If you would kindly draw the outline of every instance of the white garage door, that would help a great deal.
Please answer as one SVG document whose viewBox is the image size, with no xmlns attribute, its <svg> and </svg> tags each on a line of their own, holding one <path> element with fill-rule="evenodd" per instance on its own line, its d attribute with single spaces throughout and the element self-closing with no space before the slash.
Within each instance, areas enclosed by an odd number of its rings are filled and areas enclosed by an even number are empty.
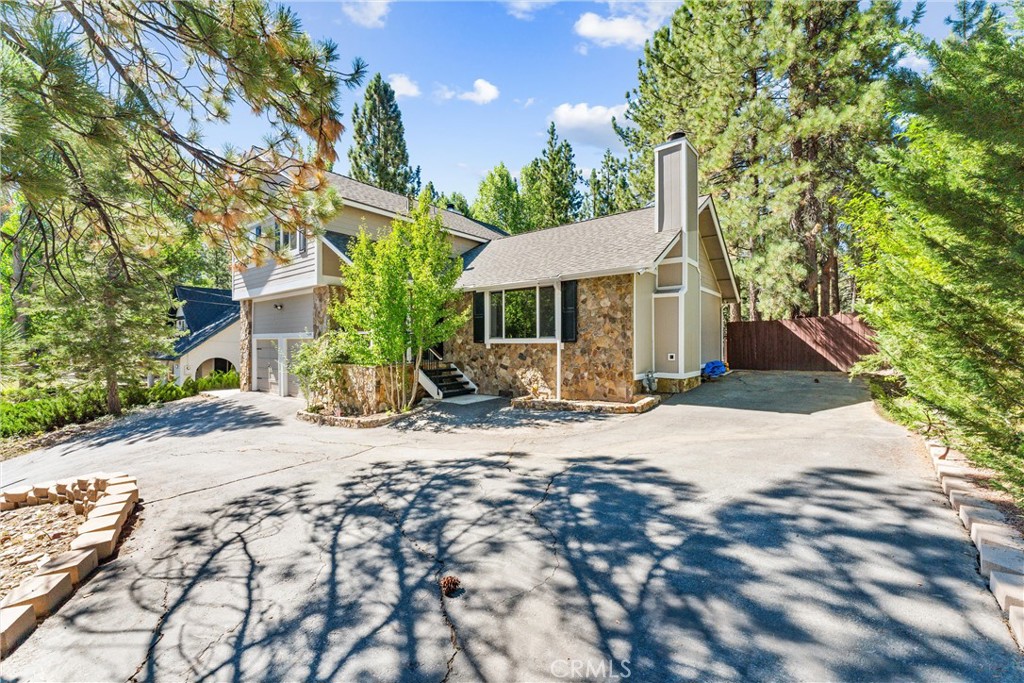
<svg viewBox="0 0 1024 683">
<path fill-rule="evenodd" d="M 288 381 L 287 392 L 289 396 L 301 396 L 301 390 L 296 376 L 290 372 L 291 363 L 295 355 L 299 349 L 307 340 L 287 340 L 288 356 Z"/>
<path fill-rule="evenodd" d="M 269 339 L 256 340 L 256 390 L 275 394 L 279 392 L 279 386 L 278 377 L 279 373 L 278 352 L 278 341 Z"/>
</svg>

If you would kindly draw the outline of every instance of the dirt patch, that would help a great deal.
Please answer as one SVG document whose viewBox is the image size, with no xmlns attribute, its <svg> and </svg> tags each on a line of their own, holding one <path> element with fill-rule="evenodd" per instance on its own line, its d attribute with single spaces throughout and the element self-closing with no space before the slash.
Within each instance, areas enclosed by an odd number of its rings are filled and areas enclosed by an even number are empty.
<svg viewBox="0 0 1024 683">
<path fill-rule="evenodd" d="M 69 504 L 46 504 L 24 507 L 0 513 L 0 600 L 52 556 L 68 551 L 79 525 L 84 521 L 84 517 L 75 514 L 73 506 Z"/>
</svg>

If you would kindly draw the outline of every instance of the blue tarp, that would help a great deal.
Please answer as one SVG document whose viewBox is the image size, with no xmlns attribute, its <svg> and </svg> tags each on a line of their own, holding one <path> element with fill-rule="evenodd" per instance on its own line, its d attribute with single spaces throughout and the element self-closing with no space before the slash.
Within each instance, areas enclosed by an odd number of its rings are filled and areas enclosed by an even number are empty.
<svg viewBox="0 0 1024 683">
<path fill-rule="evenodd" d="M 728 371 L 727 365 L 719 360 L 710 361 L 705 364 L 701 375 L 710 379 L 725 375 Z"/>
</svg>

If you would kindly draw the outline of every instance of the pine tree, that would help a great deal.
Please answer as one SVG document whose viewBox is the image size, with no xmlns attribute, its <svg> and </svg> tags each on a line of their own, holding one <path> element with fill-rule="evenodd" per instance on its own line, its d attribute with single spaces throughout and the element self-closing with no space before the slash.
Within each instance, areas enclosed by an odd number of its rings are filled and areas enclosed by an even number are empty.
<svg viewBox="0 0 1024 683">
<path fill-rule="evenodd" d="M 388 191 L 415 197 L 419 193 L 420 173 L 419 166 L 415 170 L 410 166 L 401 113 L 392 87 L 377 72 L 367 85 L 362 109 L 358 104 L 354 106 L 352 117 L 353 127 L 353 144 L 348 153 L 351 176 L 358 181 L 367 183 Z"/>
<path fill-rule="evenodd" d="M 642 208 L 646 203 L 630 184 L 627 162 L 614 156 L 610 149 L 606 149 L 599 169 L 592 169 L 587 184 L 587 193 L 584 200 L 583 215 L 590 219 L 619 212 Z"/>
<path fill-rule="evenodd" d="M 899 140 L 880 152 L 879 161 L 868 168 L 871 186 L 852 202 L 847 213 L 864 245 L 864 262 L 857 272 L 866 302 L 865 317 L 876 330 L 882 360 L 897 371 L 899 383 L 915 402 L 898 406 L 917 418 L 925 413 L 947 419 L 981 462 L 1000 471 L 1002 482 L 1024 501 L 1024 298 L 1021 288 L 1024 277 L 1024 127 L 1024 6 L 1017 5 L 1014 26 L 996 18 L 980 23 L 966 40 L 956 33 L 939 45 L 917 37 L 915 51 L 931 60 L 932 70 L 896 91 L 897 105 L 908 112 L 906 127 Z M 964 22 L 972 19 L 963 6 L 954 21 Z"/>
<path fill-rule="evenodd" d="M 357 59 L 349 75 L 337 71 L 337 47 L 331 42 L 314 43 L 303 31 L 295 14 L 286 8 L 271 9 L 265 2 L 152 3 L 126 0 L 113 12 L 107 0 L 62 0 L 50 3 L 0 3 L 0 80 L 4 93 L 0 100 L 3 154 L 0 158 L 0 182 L 17 186 L 26 201 L 25 246 L 46 250 L 46 266 L 57 269 L 63 261 L 53 251 L 73 250 L 81 241 L 103 240 L 125 269 L 133 252 L 166 240 L 161 230 L 166 221 L 187 218 L 211 238 L 226 244 L 242 261 L 264 248 L 250 239 L 247 226 L 270 211 L 289 229 L 312 230 L 337 208 L 329 196 L 322 168 L 336 157 L 334 146 L 343 129 L 337 104 L 341 86 L 359 83 L 365 67 Z M 201 121 L 227 122 L 234 102 L 243 101 L 272 128 L 264 150 L 218 153 L 202 141 Z M 315 158 L 300 162 L 303 134 L 315 144 Z M 171 65 L 192 66 L 186 72 Z"/>
<path fill-rule="evenodd" d="M 629 151 L 630 183 L 645 200 L 653 198 L 653 165 L 650 151 L 676 129 L 683 129 L 700 155 L 700 191 L 713 193 L 742 290 L 744 313 L 749 319 L 836 310 L 840 255 L 852 251 L 835 205 L 856 175 L 858 162 L 871 146 L 888 139 L 890 122 L 884 112 L 883 80 L 896 63 L 900 24 L 892 3 L 877 3 L 864 10 L 855 2 L 774 3 L 756 0 L 722 4 L 704 0 L 687 1 L 645 47 L 636 89 L 628 96 L 627 123 L 616 126 Z M 818 288 L 819 272 L 825 272 L 829 287 Z"/>
<path fill-rule="evenodd" d="M 550 123 L 546 146 L 541 156 L 526 166 L 521 173 L 521 193 L 526 207 L 527 223 L 531 229 L 567 224 L 579 219 L 583 198 L 577 186 L 581 179 L 581 174 L 577 169 L 571 144 L 566 140 L 560 140 L 557 134 L 555 124 Z"/>
<path fill-rule="evenodd" d="M 528 230 L 526 211 L 517 182 L 502 162 L 490 170 L 481 181 L 477 193 L 477 197 L 471 209 L 475 219 L 498 227 L 513 235 Z"/>
</svg>

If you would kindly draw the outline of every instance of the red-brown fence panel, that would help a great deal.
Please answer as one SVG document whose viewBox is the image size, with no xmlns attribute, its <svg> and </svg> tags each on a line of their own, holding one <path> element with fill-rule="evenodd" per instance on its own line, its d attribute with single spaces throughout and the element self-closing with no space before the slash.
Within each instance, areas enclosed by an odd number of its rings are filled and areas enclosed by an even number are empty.
<svg viewBox="0 0 1024 683">
<path fill-rule="evenodd" d="M 873 339 L 873 331 L 853 314 L 841 313 L 836 315 L 776 321 L 731 322 L 727 324 L 726 356 L 731 369 L 771 370 L 846 371 L 863 356 L 878 351 Z"/>
</svg>

